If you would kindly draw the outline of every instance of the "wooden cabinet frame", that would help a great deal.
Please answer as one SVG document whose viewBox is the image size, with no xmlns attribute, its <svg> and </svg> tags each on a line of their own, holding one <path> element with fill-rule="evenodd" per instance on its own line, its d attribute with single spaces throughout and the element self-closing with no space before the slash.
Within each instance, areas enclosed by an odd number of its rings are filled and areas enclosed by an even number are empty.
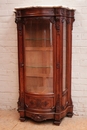
<svg viewBox="0 0 87 130">
<path fill-rule="evenodd" d="M 18 56 L 19 76 L 19 95 L 18 106 L 18 110 L 20 114 L 20 120 L 23 121 L 24 121 L 26 117 L 29 117 L 36 121 L 42 121 L 48 119 L 53 119 L 55 124 L 59 125 L 61 121 L 62 118 L 66 116 L 71 117 L 72 117 L 73 113 L 73 106 L 71 98 L 71 69 L 72 49 L 72 32 L 74 17 L 74 12 L 75 10 L 62 7 L 33 7 L 29 8 L 15 8 L 15 22 L 17 23 L 17 27 L 18 47 Z M 25 37 L 24 28 L 28 21 L 31 21 L 31 19 L 44 19 L 44 20 L 48 19 L 51 24 L 52 22 L 52 33 L 53 53 L 53 93 L 46 93 L 42 94 L 40 93 L 38 94 L 33 92 L 33 93 L 26 92 L 25 89 L 25 79 L 26 81 L 25 72 L 25 62 L 24 41 Z M 63 41 L 64 43 L 63 35 L 64 21 L 65 23 L 65 34 L 66 32 L 65 41 L 65 52 L 66 50 L 65 57 L 65 81 L 65 87 L 64 89 L 63 86 L 63 73 L 64 75 L 63 68 L 63 64 L 64 66 L 63 59 L 63 52 L 64 54 Z"/>
</svg>

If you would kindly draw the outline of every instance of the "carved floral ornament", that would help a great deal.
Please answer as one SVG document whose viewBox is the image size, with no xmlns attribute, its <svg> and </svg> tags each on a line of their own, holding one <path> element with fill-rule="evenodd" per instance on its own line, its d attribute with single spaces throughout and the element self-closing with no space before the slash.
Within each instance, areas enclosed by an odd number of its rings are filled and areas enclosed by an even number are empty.
<svg viewBox="0 0 87 130">
<path fill-rule="evenodd" d="M 17 23 L 21 22 L 21 18 L 17 17 L 15 19 L 15 23 Z"/>
<path fill-rule="evenodd" d="M 52 102 L 52 98 L 47 99 L 47 100 L 43 98 L 44 99 L 34 98 L 33 99 L 28 96 L 26 96 L 27 100 L 26 101 L 26 108 L 43 108 L 41 109 L 46 108 L 51 108 L 52 107 L 51 102 Z"/>
<path fill-rule="evenodd" d="M 36 121 L 43 121 L 46 117 L 44 115 L 36 114 L 31 114 L 31 118 Z"/>
<path fill-rule="evenodd" d="M 56 15 L 64 16 L 68 15 L 66 16 L 70 16 L 70 13 L 68 13 L 67 9 L 63 8 L 57 8 L 59 9 L 55 9 L 55 11 L 54 11 Z"/>
</svg>

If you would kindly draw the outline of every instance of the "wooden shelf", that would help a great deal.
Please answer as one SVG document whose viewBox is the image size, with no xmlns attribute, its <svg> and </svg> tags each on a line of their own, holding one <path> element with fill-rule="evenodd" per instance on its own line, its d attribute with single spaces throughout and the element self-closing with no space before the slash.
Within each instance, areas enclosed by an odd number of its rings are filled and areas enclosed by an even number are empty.
<svg viewBox="0 0 87 130">
<path fill-rule="evenodd" d="M 34 38 L 27 38 L 24 40 L 35 41 L 41 41 L 45 40 L 46 41 L 50 41 L 50 39 L 48 37 L 47 39 L 41 38 L 40 39 Z"/>
<path fill-rule="evenodd" d="M 40 77 L 45 78 L 49 77 L 47 78 L 53 78 L 53 75 L 51 74 L 38 74 L 40 73 L 36 74 L 26 73 L 26 77 L 37 77 L 35 78 Z"/>
<path fill-rule="evenodd" d="M 32 68 L 52 68 L 52 66 L 27 66 L 25 67 Z"/>
<path fill-rule="evenodd" d="M 25 51 L 53 51 L 53 47 L 25 47 Z"/>
</svg>

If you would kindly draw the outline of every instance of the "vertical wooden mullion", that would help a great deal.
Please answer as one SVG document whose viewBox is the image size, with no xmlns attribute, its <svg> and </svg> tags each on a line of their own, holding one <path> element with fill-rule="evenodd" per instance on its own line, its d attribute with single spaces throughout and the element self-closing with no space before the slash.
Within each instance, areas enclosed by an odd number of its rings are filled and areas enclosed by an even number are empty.
<svg viewBox="0 0 87 130">
<path fill-rule="evenodd" d="M 56 94 L 57 90 L 56 83 L 56 33 L 55 24 L 52 24 L 52 28 L 53 32 L 52 36 L 53 42 L 53 91 L 55 96 L 54 101 L 54 107 L 56 104 L 57 92 Z"/>
<path fill-rule="evenodd" d="M 23 37 L 23 25 L 21 21 L 20 20 L 17 24 L 17 28 L 18 42 L 18 61 L 19 75 L 19 93 L 20 97 L 19 102 L 19 111 L 22 111 L 20 113 L 20 117 L 24 117 L 24 57 L 23 53 L 24 55 L 23 48 L 23 40 L 24 42 Z"/>
<path fill-rule="evenodd" d="M 62 100 L 63 86 L 63 24 L 62 19 L 61 17 L 60 26 L 60 47 L 59 45 L 60 49 L 60 58 L 59 56 L 60 60 L 60 87 L 59 85 L 60 92 L 59 90 L 60 96 L 60 100 L 61 104 L 60 104 L 62 107 Z"/>
<path fill-rule="evenodd" d="M 61 105 L 62 91 L 62 69 L 63 63 L 62 62 L 63 52 L 62 54 L 63 50 L 63 46 L 62 48 L 63 44 L 62 37 L 63 30 L 63 26 L 62 22 L 61 17 L 57 17 L 56 24 L 56 76 L 57 82 L 56 80 L 57 84 L 56 88 L 57 86 L 56 91 L 57 96 L 56 101 L 56 112 L 60 113 L 61 111 Z"/>
<path fill-rule="evenodd" d="M 59 29 L 55 28 L 57 29 L 56 32 L 56 91 L 57 95 L 56 102 L 56 104 L 57 102 L 56 107 L 59 107 L 59 111 L 57 108 L 56 111 L 56 112 L 60 112 L 60 57 L 59 59 L 60 56 L 60 18 L 58 18 L 57 25 L 59 28 Z"/>
<path fill-rule="evenodd" d="M 66 24 L 67 28 L 67 31 L 66 29 L 67 33 L 66 32 L 67 36 L 67 42 L 66 51 L 67 49 L 66 56 L 66 64 L 67 62 L 66 71 L 67 69 L 66 78 L 66 84 L 68 91 L 68 95 L 69 105 L 72 105 L 71 96 L 71 69 L 72 71 L 71 67 L 72 55 L 72 20 L 73 19 L 69 18 L 67 20 L 67 26 Z"/>
</svg>

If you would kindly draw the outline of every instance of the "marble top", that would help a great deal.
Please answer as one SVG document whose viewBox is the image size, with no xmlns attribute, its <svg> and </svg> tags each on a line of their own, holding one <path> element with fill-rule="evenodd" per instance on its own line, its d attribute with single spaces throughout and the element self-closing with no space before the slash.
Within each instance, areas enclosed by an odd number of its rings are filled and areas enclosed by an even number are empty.
<svg viewBox="0 0 87 130">
<path fill-rule="evenodd" d="M 22 9 L 36 8 L 63 8 L 71 10 L 75 10 L 76 9 L 65 7 L 67 6 L 19 6 L 14 8 L 15 10 Z"/>
</svg>

